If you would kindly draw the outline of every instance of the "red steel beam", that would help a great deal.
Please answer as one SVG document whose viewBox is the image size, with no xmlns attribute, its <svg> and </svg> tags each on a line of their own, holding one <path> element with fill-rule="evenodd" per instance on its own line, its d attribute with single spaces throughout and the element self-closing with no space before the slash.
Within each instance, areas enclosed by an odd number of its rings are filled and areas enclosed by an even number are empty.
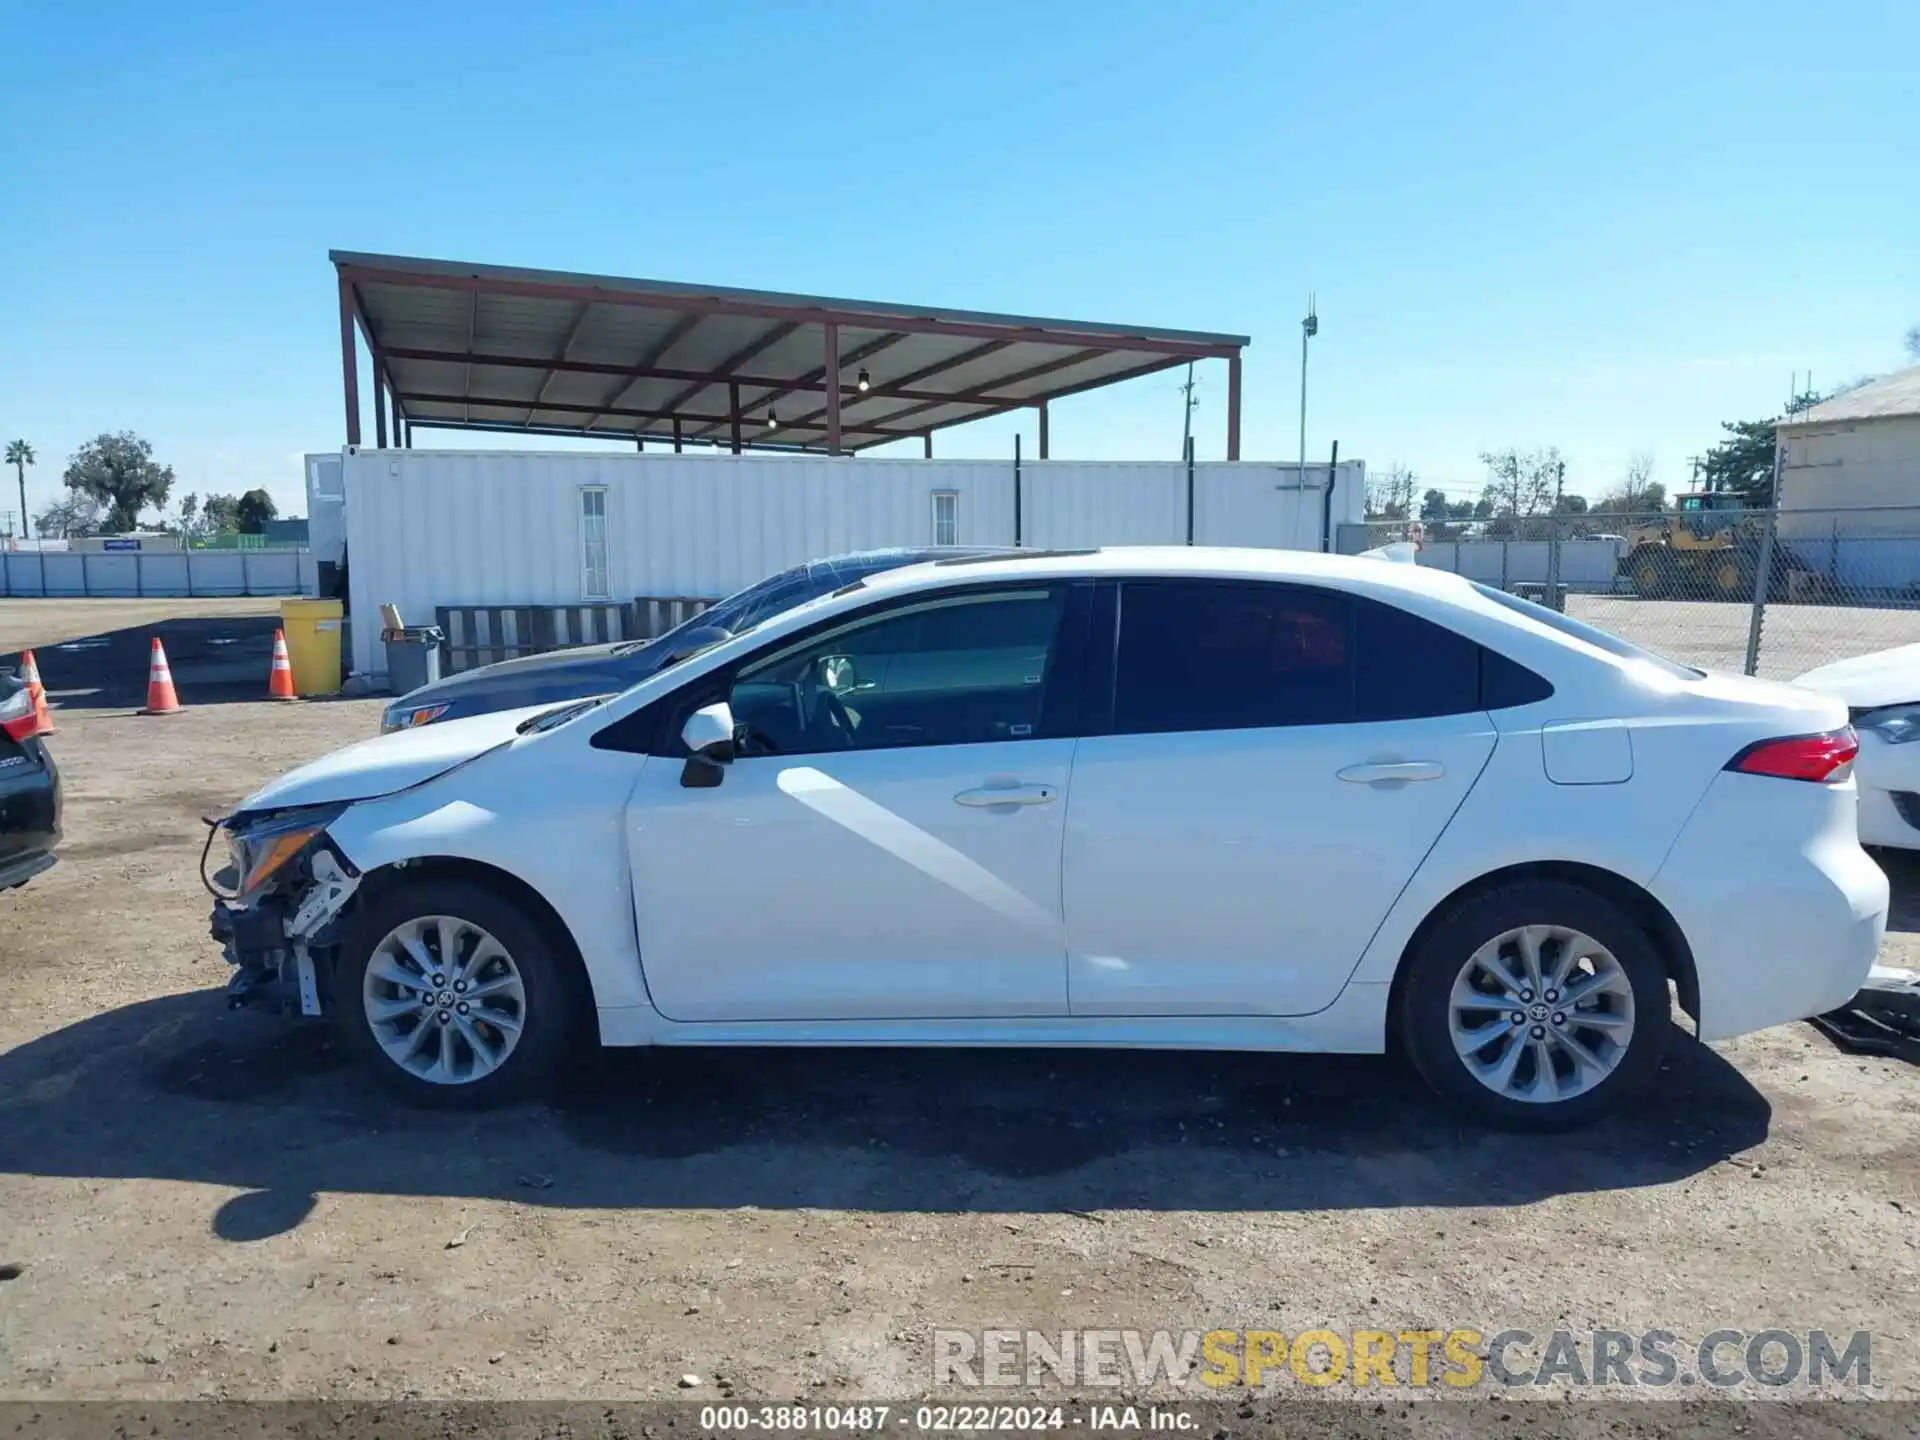
<svg viewBox="0 0 1920 1440">
<path fill-rule="evenodd" d="M 1241 443 L 1241 412 L 1242 364 L 1240 356 L 1236 353 L 1228 358 L 1227 427 L 1227 460 L 1236 461 L 1240 459 Z"/>
<path fill-rule="evenodd" d="M 591 304 L 583 302 L 565 338 L 555 366 L 548 366 L 536 394 L 536 399 L 544 398 L 547 388 L 558 372 L 557 365 L 571 360 L 573 347 L 591 311 Z M 470 372 L 466 388 L 471 388 Z"/>
<path fill-rule="evenodd" d="M 843 310 L 821 305 L 789 305 L 713 295 L 608 289 L 601 286 L 513 280 L 471 275 L 439 275 L 341 263 L 339 273 L 353 280 L 399 286 L 579 301 L 708 314 L 730 314 L 785 321 L 795 325 L 837 323 L 856 328 L 900 330 L 912 334 L 949 335 L 1086 346 L 1107 350 L 1140 351 L 1198 359 L 1224 357 L 1241 348 L 1232 342 L 1188 341 L 1121 330 L 1095 331 L 1066 326 L 954 320 L 902 312 Z"/>
<path fill-rule="evenodd" d="M 777 325 L 727 358 L 715 372 L 696 381 L 670 399 L 658 412 L 662 417 L 679 412 L 681 406 L 708 386 L 733 376 L 739 367 L 786 338 L 800 328 L 798 322 Z M 738 411 L 737 384 L 734 388 L 733 408 Z"/>
<path fill-rule="evenodd" d="M 343 396 L 345 411 L 347 446 L 358 446 L 361 442 L 357 364 L 354 324 L 354 307 L 350 281 L 343 274 L 339 284 L 340 333 L 343 370 Z"/>
<path fill-rule="evenodd" d="M 635 365 L 459 351 L 444 351 L 411 347 L 391 347 L 381 352 L 393 359 L 465 364 L 470 372 L 474 365 L 623 377 L 629 380 L 656 379 L 717 384 L 732 378 L 748 389 L 764 389 L 773 393 L 753 397 L 749 405 L 773 403 L 793 392 L 825 393 L 824 366 L 815 368 L 798 377 L 786 378 L 722 371 L 703 371 L 661 366 L 645 358 Z M 895 381 L 875 384 L 861 398 L 897 398 L 909 400 L 937 400 L 949 398 L 936 391 L 919 390 Z M 855 349 L 842 358 L 843 370 L 908 337 L 899 332 Z M 608 400 L 618 401 L 630 386 L 621 385 Z M 959 364 L 967 357 L 955 357 L 938 368 Z"/>
<path fill-rule="evenodd" d="M 744 375 L 735 377 L 743 387 L 756 388 L 762 385 L 772 387 L 770 393 L 754 397 L 748 405 L 772 404 L 797 391 L 825 392 L 828 388 L 825 378 L 827 370 L 824 365 L 807 372 L 798 379 L 787 381 L 758 380 Z M 894 332 L 856 348 L 841 359 L 839 368 L 841 372 L 908 338 L 905 333 Z M 901 392 L 896 384 L 873 387 L 861 399 L 877 395 L 898 396 Z M 902 398 L 930 398 L 933 392 L 911 392 Z M 822 410 L 814 413 L 817 418 L 826 412 Z"/>
<path fill-rule="evenodd" d="M 649 409 L 631 407 L 606 410 L 597 405 L 548 401 L 535 406 L 528 398 L 407 392 L 399 398 L 419 404 L 460 405 L 529 411 L 529 426 L 532 414 L 542 411 L 562 414 L 609 415 L 616 418 L 649 421 L 668 421 L 677 418 L 688 423 L 718 428 L 729 424 L 730 416 L 683 412 L 671 418 Z M 872 424 L 850 424 L 843 427 L 846 432 L 895 438 L 910 438 L 922 432 L 918 430 L 891 430 Z M 781 430 L 820 429 L 819 424 L 803 425 L 782 422 Z M 591 435 L 584 426 L 576 433 Z"/>
<path fill-rule="evenodd" d="M 639 362 L 639 368 L 650 371 L 656 363 L 698 325 L 703 317 L 696 313 L 684 316 L 652 347 L 644 354 Z M 636 381 L 644 376 L 637 373 L 607 396 L 606 403 L 611 405 L 623 400 Z M 469 370 L 469 388 L 471 383 Z"/>
<path fill-rule="evenodd" d="M 543 436 L 575 439 L 582 438 L 582 431 L 568 427 L 524 426 L 516 422 L 465 421 L 457 419 L 420 419 L 411 423 L 420 428 L 444 430 Z M 825 453 L 819 444 L 808 445 L 781 443 L 752 442 L 747 445 L 748 449 L 803 453 Z M 640 436 L 649 439 L 664 440 L 669 437 L 656 432 L 604 431 L 590 438 L 618 439 L 622 441 Z M 861 448 L 886 443 L 883 439 L 866 442 Z"/>
<path fill-rule="evenodd" d="M 842 437 L 841 402 L 841 367 L 839 355 L 839 326 L 830 321 L 824 327 L 824 358 L 823 373 L 826 378 L 826 435 L 828 451 L 832 454 L 839 454 Z"/>
</svg>

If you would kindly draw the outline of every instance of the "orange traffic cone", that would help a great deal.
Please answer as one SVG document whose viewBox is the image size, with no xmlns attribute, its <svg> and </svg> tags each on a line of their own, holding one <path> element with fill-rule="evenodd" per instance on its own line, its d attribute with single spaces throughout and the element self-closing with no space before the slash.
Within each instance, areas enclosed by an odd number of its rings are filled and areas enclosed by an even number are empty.
<svg viewBox="0 0 1920 1440">
<path fill-rule="evenodd" d="M 177 696 L 166 655 L 160 639 L 156 636 L 152 638 L 147 704 L 139 713 L 150 715 L 178 714 L 182 708 Z"/>
<path fill-rule="evenodd" d="M 28 688 L 36 721 L 35 734 L 44 735 L 56 733 L 33 651 L 29 649 L 23 652 L 19 668 L 19 678 L 25 682 Z"/>
<path fill-rule="evenodd" d="M 276 628 L 273 646 L 268 695 L 271 700 L 293 701 L 297 698 L 293 682 L 293 677 L 283 629 Z"/>
</svg>

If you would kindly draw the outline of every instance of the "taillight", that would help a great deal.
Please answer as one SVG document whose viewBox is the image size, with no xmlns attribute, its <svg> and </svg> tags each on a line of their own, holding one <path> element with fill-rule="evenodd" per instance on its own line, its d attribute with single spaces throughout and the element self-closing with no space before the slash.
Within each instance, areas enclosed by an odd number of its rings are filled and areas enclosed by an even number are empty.
<svg viewBox="0 0 1920 1440">
<path fill-rule="evenodd" d="M 1832 782 L 1847 779 L 1859 748 L 1857 737 L 1850 725 L 1828 732 L 1766 740 L 1749 745 L 1731 760 L 1725 768 L 1742 773 L 1813 782 Z"/>
<path fill-rule="evenodd" d="M 23 741 L 37 732 L 37 724 L 30 690 L 22 687 L 0 702 L 0 729 L 16 742 Z"/>
</svg>

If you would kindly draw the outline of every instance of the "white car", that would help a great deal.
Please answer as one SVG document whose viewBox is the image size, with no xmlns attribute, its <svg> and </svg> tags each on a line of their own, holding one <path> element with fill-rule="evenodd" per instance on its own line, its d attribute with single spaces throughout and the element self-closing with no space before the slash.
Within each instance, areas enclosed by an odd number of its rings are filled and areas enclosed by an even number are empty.
<svg viewBox="0 0 1920 1440">
<path fill-rule="evenodd" d="M 1911 743 L 1920 739 L 1920 644 L 1898 647 L 1822 666 L 1799 677 L 1795 683 L 1834 697 L 1846 705 L 1859 735 L 1861 748 L 1856 763 L 1861 841 L 1866 844 L 1900 848 L 1920 848 L 1920 746 Z"/>
<path fill-rule="evenodd" d="M 611 1045 L 986 1045 L 1165 1047 L 1407 1054 L 1432 1087 L 1489 1123 L 1552 1129 L 1593 1119 L 1653 1073 L 1670 1032 L 1670 984 L 1709 1040 L 1824 1012 L 1856 992 L 1881 943 L 1888 881 L 1858 844 L 1846 707 L 1800 688 L 1686 669 L 1529 603 L 1423 567 L 1272 550 L 1132 549 L 937 562 L 878 575 L 771 620 L 613 698 L 478 717 L 364 741 L 273 781 L 228 818 L 235 895 L 213 922 L 237 968 L 231 992 L 335 1017 L 372 1066 L 415 1098 L 459 1105 L 525 1094 L 583 1038 Z"/>
</svg>

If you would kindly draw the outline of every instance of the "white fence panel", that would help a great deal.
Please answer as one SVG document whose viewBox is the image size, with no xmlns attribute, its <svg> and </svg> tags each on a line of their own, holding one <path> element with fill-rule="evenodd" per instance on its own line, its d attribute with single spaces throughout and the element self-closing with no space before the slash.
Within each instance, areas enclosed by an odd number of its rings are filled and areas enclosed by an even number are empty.
<svg viewBox="0 0 1920 1440">
<path fill-rule="evenodd" d="M 12 597 L 78 598 L 89 596 L 133 598 L 140 597 L 265 596 L 315 593 L 318 569 L 306 550 L 259 550 L 253 551 L 123 552 L 95 553 L 52 551 L 0 553 L 0 594 Z"/>
</svg>

